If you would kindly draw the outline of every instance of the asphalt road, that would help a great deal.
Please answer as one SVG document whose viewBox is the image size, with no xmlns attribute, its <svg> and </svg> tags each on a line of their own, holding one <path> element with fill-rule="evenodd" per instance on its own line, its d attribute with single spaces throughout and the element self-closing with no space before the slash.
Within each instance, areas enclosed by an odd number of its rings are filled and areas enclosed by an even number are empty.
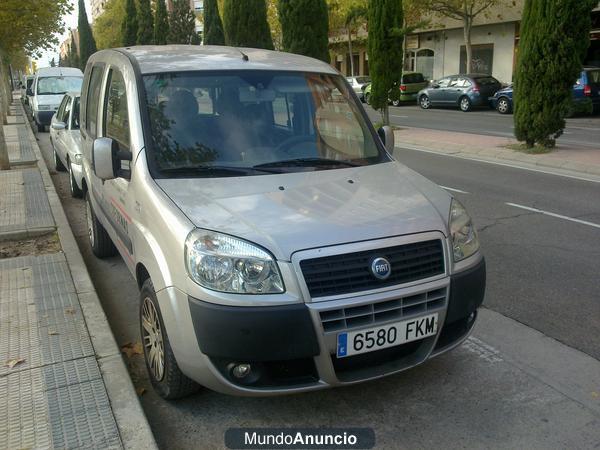
<svg viewBox="0 0 600 450">
<path fill-rule="evenodd" d="M 424 110 L 415 105 L 408 104 L 397 107 L 390 106 L 390 121 L 393 125 L 470 133 L 504 137 L 514 137 L 514 131 L 513 116 L 500 114 L 494 110 L 486 108 L 481 108 L 465 113 L 456 108 L 435 108 Z M 559 144 L 587 147 L 599 148 L 600 126 L 600 115 L 584 116 L 567 119 L 567 124 L 564 135 L 559 138 Z M 365 104 L 369 117 L 375 122 L 381 121 L 380 114 Z"/>
<path fill-rule="evenodd" d="M 165 402 L 151 390 L 141 355 L 127 359 L 134 385 L 145 392 L 140 399 L 161 449 L 223 448 L 223 431 L 234 426 L 367 426 L 375 429 L 378 448 L 592 448 L 600 444 L 600 301 L 598 278 L 600 271 L 600 228 L 593 226 L 600 223 L 600 184 L 400 149 L 396 153 L 402 162 L 455 193 L 474 217 L 488 264 L 488 286 L 485 304 L 473 337 L 461 347 L 412 370 L 374 382 L 332 390 L 274 398 L 237 398 L 206 391 L 177 402 Z M 53 174 L 53 178 L 86 263 L 119 345 L 139 341 L 137 318 L 137 286 L 120 257 L 98 260 L 91 254 L 87 240 L 83 201 L 70 199 L 66 174 Z M 51 153 L 47 132 L 39 135 L 41 149 L 50 165 Z M 568 218 L 557 218 L 506 204 L 536 208 Z"/>
</svg>

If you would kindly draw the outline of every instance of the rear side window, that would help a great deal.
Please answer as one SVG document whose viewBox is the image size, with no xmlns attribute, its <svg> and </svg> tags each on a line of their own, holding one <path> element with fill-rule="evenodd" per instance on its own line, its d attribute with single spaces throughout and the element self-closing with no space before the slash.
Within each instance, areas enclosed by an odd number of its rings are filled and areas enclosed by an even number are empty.
<svg viewBox="0 0 600 450">
<path fill-rule="evenodd" d="M 108 79 L 106 95 L 104 125 L 105 127 L 105 136 L 110 138 L 118 142 L 121 150 L 129 150 L 130 144 L 128 113 L 128 107 L 124 80 L 120 72 L 111 68 Z"/>
<path fill-rule="evenodd" d="M 500 84 L 500 82 L 494 78 L 492 77 L 484 77 L 480 78 L 476 78 L 475 80 L 478 85 L 482 86 Z"/>
<path fill-rule="evenodd" d="M 402 83 L 405 84 L 421 83 L 424 82 L 424 78 L 422 74 L 420 73 L 413 73 L 411 74 L 407 74 L 403 75 L 402 79 Z"/>
<path fill-rule="evenodd" d="M 101 87 L 101 80 L 103 71 L 103 67 L 93 67 L 91 74 L 86 105 L 86 129 L 92 138 L 97 138 L 97 133 L 98 105 Z"/>
<path fill-rule="evenodd" d="M 80 99 L 81 98 L 77 97 L 74 99 L 73 106 L 73 111 L 71 117 L 71 129 L 75 130 L 80 128 L 80 118 L 79 120 L 80 112 Z"/>
<path fill-rule="evenodd" d="M 64 121 L 64 112 L 66 107 L 67 101 L 68 103 L 69 97 L 65 96 L 61 102 L 57 111 L 56 115 L 56 119 L 59 121 Z"/>
<path fill-rule="evenodd" d="M 586 71 L 586 74 L 588 79 L 588 83 L 591 84 L 600 84 L 600 70 L 588 70 L 590 71 Z"/>
</svg>

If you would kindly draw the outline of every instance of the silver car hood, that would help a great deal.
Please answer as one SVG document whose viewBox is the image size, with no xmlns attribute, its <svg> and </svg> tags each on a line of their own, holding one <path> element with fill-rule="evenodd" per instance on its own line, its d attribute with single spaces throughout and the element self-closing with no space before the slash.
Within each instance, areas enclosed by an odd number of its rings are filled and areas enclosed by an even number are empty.
<svg viewBox="0 0 600 450">
<path fill-rule="evenodd" d="M 172 200 L 197 227 L 218 231 L 243 238 L 261 245 L 273 253 L 277 259 L 289 261 L 294 252 L 306 249 L 436 230 L 447 235 L 447 219 L 451 196 L 436 185 L 397 162 L 389 162 L 365 167 L 244 177 L 180 179 L 157 179 L 157 183 Z"/>
</svg>

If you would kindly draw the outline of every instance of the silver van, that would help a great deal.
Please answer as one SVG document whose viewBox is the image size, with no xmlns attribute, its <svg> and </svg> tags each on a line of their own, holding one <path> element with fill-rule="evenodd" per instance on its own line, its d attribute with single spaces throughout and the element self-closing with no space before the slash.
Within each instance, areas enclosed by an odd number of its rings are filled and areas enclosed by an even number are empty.
<svg viewBox="0 0 600 450">
<path fill-rule="evenodd" d="M 77 68 L 65 67 L 40 68 L 36 73 L 31 88 L 27 90 L 30 105 L 33 118 L 39 132 L 44 132 L 47 126 L 49 126 L 53 117 L 62 101 L 65 94 L 71 91 L 80 91 L 83 78 L 83 74 L 81 70 Z"/>
<path fill-rule="evenodd" d="M 94 54 L 87 64 L 81 98 L 83 177 L 90 245 L 99 258 L 119 253 L 140 286 L 139 324 L 149 376 L 158 394 L 169 399 L 191 394 L 201 385 L 220 392 L 241 395 L 271 395 L 320 389 L 371 380 L 405 370 L 459 345 L 471 333 L 485 290 L 485 265 L 473 223 L 462 205 L 445 191 L 393 159 L 394 141 L 392 130 L 386 127 L 376 131 L 346 80 L 330 65 L 302 56 L 255 49 L 202 46 L 161 46 L 106 50 Z"/>
</svg>

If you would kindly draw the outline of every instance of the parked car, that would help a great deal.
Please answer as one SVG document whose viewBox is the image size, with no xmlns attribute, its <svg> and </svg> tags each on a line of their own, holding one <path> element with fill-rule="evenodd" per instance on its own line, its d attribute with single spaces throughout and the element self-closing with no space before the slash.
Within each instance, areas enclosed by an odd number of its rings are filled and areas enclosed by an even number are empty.
<svg viewBox="0 0 600 450">
<path fill-rule="evenodd" d="M 350 77 L 346 77 L 346 79 L 352 88 L 355 93 L 361 101 L 365 101 L 363 93 L 364 93 L 363 87 L 369 84 L 371 81 L 370 77 L 366 76 L 354 76 Z"/>
<path fill-rule="evenodd" d="M 573 86 L 573 90 L 574 112 L 587 112 L 591 113 L 600 111 L 600 68 L 594 67 L 589 67 L 583 69 L 579 77 Z M 499 91 L 489 99 L 492 105 L 499 113 L 504 114 L 512 113 L 513 109 L 513 88 L 512 85 Z"/>
<path fill-rule="evenodd" d="M 45 131 L 45 127 L 50 125 L 51 119 L 57 110 L 65 94 L 72 91 L 80 91 L 83 78 L 83 73 L 78 68 L 55 67 L 39 69 L 36 73 L 31 88 L 28 93 L 33 117 L 39 132 Z"/>
<path fill-rule="evenodd" d="M 53 151 L 54 164 L 57 171 L 63 171 L 67 170 L 69 173 L 69 180 L 70 192 L 73 197 L 82 197 L 82 182 L 83 174 L 82 170 L 81 139 L 79 119 L 80 105 L 80 92 L 70 92 L 65 95 L 56 113 L 51 119 L 50 134 L 50 140 L 52 145 Z"/>
<path fill-rule="evenodd" d="M 20 87 L 21 99 L 24 105 L 28 106 L 29 102 L 28 100 L 27 91 L 31 89 L 31 86 L 33 82 L 34 76 L 32 75 L 24 75 L 20 83 Z"/>
<path fill-rule="evenodd" d="M 493 96 L 502 86 L 500 82 L 491 76 L 483 74 L 468 74 L 464 75 L 456 75 L 448 76 L 434 82 L 428 87 L 420 91 L 417 95 L 417 100 L 422 109 L 427 109 L 433 106 L 456 106 L 465 112 L 470 111 L 473 107 L 482 106 L 489 106 L 489 97 Z"/>
<path fill-rule="evenodd" d="M 85 196 L 90 247 L 98 258 L 120 253 L 140 287 L 139 320 L 146 364 L 153 387 L 164 398 L 177 398 L 195 391 L 197 383 L 220 392 L 250 396 L 282 394 L 350 384 L 399 372 L 460 345 L 472 330 L 485 290 L 485 264 L 473 222 L 461 204 L 444 190 L 393 159 L 394 139 L 391 127 L 375 129 L 346 82 L 331 65 L 303 56 L 264 50 L 209 46 L 175 46 L 134 47 L 96 52 L 87 63 L 82 94 L 81 125 Z"/>
<path fill-rule="evenodd" d="M 402 75 L 400 84 L 398 86 L 397 91 L 390 92 L 389 102 L 394 106 L 399 106 L 403 102 L 412 101 L 416 100 L 419 91 L 428 85 L 428 83 L 425 79 L 422 73 L 414 72 L 404 72 Z M 366 103 L 370 104 L 371 83 L 369 83 L 364 90 L 364 95 Z"/>
</svg>

